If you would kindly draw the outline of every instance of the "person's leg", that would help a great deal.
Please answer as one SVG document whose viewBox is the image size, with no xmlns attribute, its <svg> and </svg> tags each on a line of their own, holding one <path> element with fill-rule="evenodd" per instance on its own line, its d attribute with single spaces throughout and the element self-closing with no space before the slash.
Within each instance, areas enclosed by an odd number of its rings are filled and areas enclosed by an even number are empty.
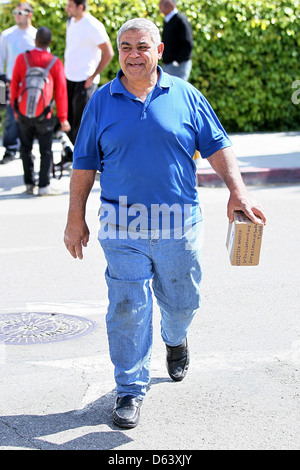
<svg viewBox="0 0 300 470">
<path fill-rule="evenodd" d="M 201 266 L 202 222 L 199 222 L 187 231 L 182 238 L 173 240 L 163 239 L 157 241 L 152 247 L 152 257 L 154 268 L 153 289 L 161 310 L 161 332 L 163 341 L 169 346 L 180 346 L 187 336 L 191 322 L 201 303 L 200 290 L 200 284 L 202 275 Z"/>
<path fill-rule="evenodd" d="M 70 131 L 67 134 L 72 143 L 73 143 L 73 105 L 72 106 L 73 98 L 73 89 L 76 83 L 68 80 L 66 80 L 67 86 L 68 107 L 68 121 L 71 127 Z"/>
<path fill-rule="evenodd" d="M 142 400 L 146 393 L 146 388 L 150 380 L 150 365 L 152 346 L 152 296 L 150 288 L 150 280 L 152 276 L 152 265 L 149 255 L 149 240 L 132 240 L 128 238 L 127 240 L 109 239 L 100 241 L 107 261 L 106 278 L 108 289 L 109 305 L 106 319 L 111 359 L 115 368 L 115 378 L 117 386 L 117 393 L 120 398 L 129 395 Z"/>
<path fill-rule="evenodd" d="M 192 66 L 192 61 L 190 60 L 179 63 L 179 67 L 178 76 L 183 79 L 183 80 L 188 81 L 191 72 Z"/>
<path fill-rule="evenodd" d="M 200 305 L 200 293 L 201 271 L 200 261 L 201 251 L 201 223 L 197 223 L 193 228 L 186 232 L 182 238 L 175 238 L 168 240 L 159 240 L 152 246 L 152 256 L 154 267 L 153 287 L 161 312 L 161 332 L 162 338 L 166 345 L 166 362 L 168 373 L 172 380 L 177 381 L 183 380 L 187 373 L 189 366 L 190 358 L 187 337 L 192 320 Z"/>
<path fill-rule="evenodd" d="M 69 114 L 71 129 L 68 135 L 72 143 L 75 144 L 75 142 L 80 125 L 83 112 L 86 105 L 98 86 L 94 85 L 88 89 L 84 88 L 85 81 L 79 82 L 71 82 L 67 81 L 68 96 Z"/>
<path fill-rule="evenodd" d="M 15 155 L 19 148 L 19 140 L 18 142 L 19 134 L 19 129 L 18 123 L 15 119 L 13 110 L 11 105 L 6 105 L 6 114 L 4 130 L 3 135 L 3 146 L 5 149 L 5 153 L 3 158 L 4 162 L 14 159 Z"/>
<path fill-rule="evenodd" d="M 35 135 L 35 130 L 34 128 L 28 119 L 19 117 L 19 125 L 20 147 L 20 155 L 22 160 L 24 173 L 24 183 L 29 186 L 34 186 L 35 184 L 34 162 L 32 152 L 33 143 Z"/>
<path fill-rule="evenodd" d="M 163 70 L 167 73 L 171 75 L 173 75 L 183 79 L 183 80 L 188 81 L 190 74 L 192 66 L 192 61 L 188 60 L 175 65 L 173 63 L 165 64 L 162 65 Z"/>
<path fill-rule="evenodd" d="M 50 185 L 50 176 L 53 163 L 52 147 L 53 133 L 53 116 L 49 119 L 46 118 L 39 122 L 36 122 L 36 134 L 39 142 L 40 158 L 39 186 L 39 188 L 44 188 Z"/>
</svg>

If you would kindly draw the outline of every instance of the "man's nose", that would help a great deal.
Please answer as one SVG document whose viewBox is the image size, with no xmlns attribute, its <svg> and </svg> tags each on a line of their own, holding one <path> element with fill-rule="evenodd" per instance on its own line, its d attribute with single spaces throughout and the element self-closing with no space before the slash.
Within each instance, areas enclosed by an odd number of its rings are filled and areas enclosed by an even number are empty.
<svg viewBox="0 0 300 470">
<path fill-rule="evenodd" d="M 130 52 L 130 56 L 132 57 L 136 57 L 140 55 L 139 50 L 136 48 L 132 48 Z"/>
</svg>

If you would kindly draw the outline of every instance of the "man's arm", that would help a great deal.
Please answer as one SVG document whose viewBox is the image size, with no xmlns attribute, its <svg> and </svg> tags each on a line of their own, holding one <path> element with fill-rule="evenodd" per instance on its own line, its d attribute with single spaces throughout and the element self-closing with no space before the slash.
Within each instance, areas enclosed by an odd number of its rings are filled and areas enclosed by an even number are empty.
<svg viewBox="0 0 300 470">
<path fill-rule="evenodd" d="M 70 199 L 67 223 L 64 234 L 64 242 L 67 249 L 73 257 L 81 259 L 83 258 L 82 247 L 86 247 L 89 239 L 89 230 L 85 220 L 86 206 L 87 200 L 94 183 L 95 179 L 96 170 L 73 170 L 71 175 L 70 186 Z"/>
<path fill-rule="evenodd" d="M 92 86 L 94 78 L 104 70 L 113 58 L 114 54 L 113 48 L 110 41 L 106 41 L 108 42 L 103 43 L 98 46 L 101 50 L 102 52 L 101 59 L 95 71 L 92 76 L 88 77 L 85 84 L 85 87 L 88 88 Z"/>
<path fill-rule="evenodd" d="M 230 195 L 227 208 L 227 214 L 230 222 L 233 222 L 233 217 L 234 211 L 239 210 L 243 211 L 254 223 L 266 223 L 266 218 L 263 207 L 258 204 L 248 191 L 243 181 L 237 160 L 230 146 L 216 152 L 207 159 L 214 170 L 223 180 L 230 191 Z"/>
</svg>

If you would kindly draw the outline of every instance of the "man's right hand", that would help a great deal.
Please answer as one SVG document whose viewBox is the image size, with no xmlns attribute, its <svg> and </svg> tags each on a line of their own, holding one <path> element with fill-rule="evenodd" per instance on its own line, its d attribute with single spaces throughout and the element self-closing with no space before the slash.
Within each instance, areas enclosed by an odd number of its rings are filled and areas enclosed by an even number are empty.
<svg viewBox="0 0 300 470">
<path fill-rule="evenodd" d="M 85 215 L 87 199 L 95 181 L 96 170 L 83 170 L 73 169 L 71 174 L 70 185 L 70 198 L 67 222 L 64 234 L 64 242 L 67 249 L 74 258 L 83 259 L 83 252 L 82 247 L 86 247 L 89 240 L 89 230 L 85 220 Z"/>
<path fill-rule="evenodd" d="M 85 220 L 73 222 L 69 220 L 67 223 L 66 228 L 64 234 L 64 243 L 68 251 L 69 251 L 73 258 L 77 258 L 82 259 L 83 257 L 83 252 L 82 248 L 87 246 L 89 239 L 89 230 L 85 221 Z"/>
</svg>

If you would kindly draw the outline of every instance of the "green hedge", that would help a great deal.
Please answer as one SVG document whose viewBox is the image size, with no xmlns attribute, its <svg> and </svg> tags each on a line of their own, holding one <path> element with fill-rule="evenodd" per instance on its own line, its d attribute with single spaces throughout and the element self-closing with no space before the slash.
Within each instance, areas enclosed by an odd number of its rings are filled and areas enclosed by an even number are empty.
<svg viewBox="0 0 300 470">
<path fill-rule="evenodd" d="M 300 129 L 300 105 L 292 104 L 292 83 L 300 77 L 299 63 L 300 32 L 300 0 L 277 0 L 273 1 L 255 0 L 177 0 L 178 8 L 186 14 L 192 25 L 195 43 L 192 74 L 190 80 L 210 101 L 227 130 L 231 132 L 273 131 Z M 116 46 L 116 32 L 125 20 L 138 16 L 150 17 L 161 28 L 163 19 L 158 10 L 158 0 L 143 1 L 139 0 L 124 1 L 120 0 L 89 0 L 89 11 L 103 22 L 112 41 L 116 54 L 112 62 L 102 75 L 100 83 L 104 83 L 114 77 L 119 67 Z M 38 1 L 31 2 L 35 7 L 33 22 L 35 26 L 48 26 L 52 31 L 53 37 L 52 51 L 63 59 L 65 43 L 65 27 L 66 21 L 65 0 L 49 0 L 48 2 Z M 13 25 L 12 8 L 18 2 L 13 0 L 11 5 L 1 7 L 1 25 Z"/>
</svg>

